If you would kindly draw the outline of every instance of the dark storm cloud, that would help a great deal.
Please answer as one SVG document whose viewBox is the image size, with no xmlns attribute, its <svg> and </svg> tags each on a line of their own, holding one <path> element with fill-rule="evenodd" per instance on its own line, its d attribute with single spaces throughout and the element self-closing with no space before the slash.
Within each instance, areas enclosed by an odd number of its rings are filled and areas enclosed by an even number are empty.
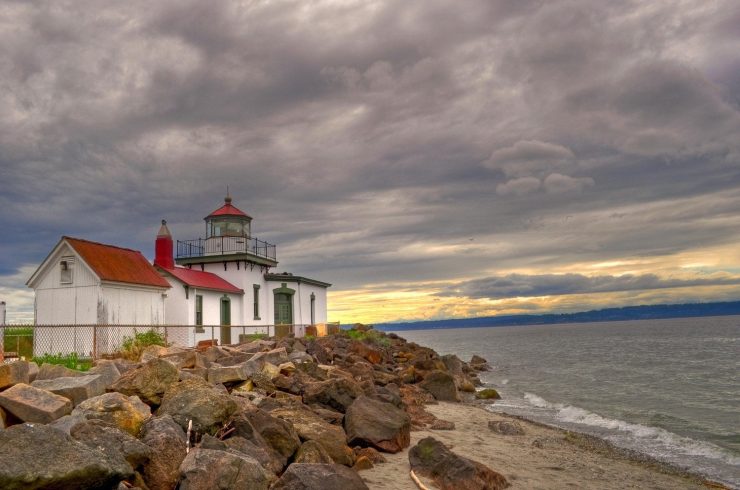
<svg viewBox="0 0 740 490">
<path fill-rule="evenodd" d="M 158 220 L 165 217 L 179 240 L 200 236 L 205 215 L 219 205 L 228 183 L 236 204 L 254 216 L 257 236 L 277 243 L 282 268 L 319 277 L 344 288 L 404 280 L 451 281 L 488 274 L 491 268 L 553 270 L 575 261 L 665 255 L 736 241 L 740 174 L 740 91 L 736 50 L 738 2 L 673 3 L 557 1 L 467 1 L 460 3 L 427 0 L 391 2 L 126 2 L 102 6 L 95 2 L 6 2 L 0 6 L 0 222 L 0 275 L 15 278 L 22 266 L 37 264 L 63 233 L 138 248 L 150 255 Z"/>
<path fill-rule="evenodd" d="M 485 278 L 464 282 L 448 288 L 439 295 L 446 296 L 464 296 L 474 298 L 503 299 L 514 297 L 556 296 L 564 295 L 666 289 L 701 286 L 719 286 L 740 284 L 740 279 L 728 277 L 686 280 L 678 279 L 662 279 L 654 274 L 611 276 L 587 276 L 579 274 L 545 275 L 533 275 L 511 274 L 505 276 Z"/>
</svg>

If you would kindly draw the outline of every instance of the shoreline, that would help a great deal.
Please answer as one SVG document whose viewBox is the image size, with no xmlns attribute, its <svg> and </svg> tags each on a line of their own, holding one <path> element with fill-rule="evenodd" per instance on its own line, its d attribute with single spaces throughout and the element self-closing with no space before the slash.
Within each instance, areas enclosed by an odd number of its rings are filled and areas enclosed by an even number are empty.
<svg viewBox="0 0 740 490">
<path fill-rule="evenodd" d="M 608 441 L 593 435 L 572 431 L 512 414 L 487 410 L 484 402 L 465 397 L 460 403 L 442 402 L 425 405 L 425 409 L 440 419 L 455 423 L 454 430 L 435 430 L 427 428 L 411 432 L 411 448 L 423 437 L 431 436 L 441 441 L 457 454 L 482 463 L 505 476 L 513 489 L 530 489 L 585 488 L 615 490 L 625 488 L 682 489 L 714 489 L 733 490 L 726 484 L 714 481 L 698 473 L 667 463 L 635 450 L 619 447 Z M 409 474 L 408 452 L 410 447 L 396 454 L 385 454 L 387 461 L 360 473 L 371 490 L 418 489 Z M 488 429 L 488 421 L 515 421 L 523 427 L 525 435 L 502 435 Z M 429 488 L 436 488 L 430 480 L 420 477 L 421 482 Z"/>
</svg>

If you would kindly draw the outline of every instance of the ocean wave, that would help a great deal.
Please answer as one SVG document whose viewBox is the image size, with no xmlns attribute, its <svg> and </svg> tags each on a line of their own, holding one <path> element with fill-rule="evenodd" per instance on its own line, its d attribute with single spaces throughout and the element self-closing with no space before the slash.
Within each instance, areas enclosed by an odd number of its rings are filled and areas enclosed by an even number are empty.
<svg viewBox="0 0 740 490">
<path fill-rule="evenodd" d="M 740 458 L 713 444 L 696 440 L 678 435 L 661 428 L 632 423 L 617 419 L 608 418 L 578 407 L 556 403 L 552 403 L 533 393 L 524 393 L 524 398 L 531 406 L 552 411 L 555 418 L 558 422 L 596 428 L 602 431 L 606 429 L 608 434 L 601 434 L 604 438 L 620 445 L 628 445 L 644 451 L 656 457 L 682 456 L 687 457 L 701 457 L 720 461 L 731 466 L 740 466 Z"/>
</svg>

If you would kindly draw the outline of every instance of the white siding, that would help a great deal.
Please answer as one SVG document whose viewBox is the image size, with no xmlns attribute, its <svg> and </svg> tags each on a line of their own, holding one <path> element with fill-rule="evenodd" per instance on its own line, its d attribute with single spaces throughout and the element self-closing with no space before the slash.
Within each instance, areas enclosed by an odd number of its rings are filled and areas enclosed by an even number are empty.
<svg viewBox="0 0 740 490">
<path fill-rule="evenodd" d="M 232 294 L 228 295 L 232 298 L 232 324 L 247 325 L 268 325 L 273 323 L 272 318 L 267 318 L 263 312 L 268 300 L 266 285 L 263 274 L 259 266 L 254 266 L 251 270 L 248 264 L 246 268 L 241 262 L 238 270 L 235 262 L 229 262 L 225 271 L 222 263 L 205 264 L 205 271 L 216 274 L 238 288 L 244 291 L 244 296 Z M 254 319 L 253 310 L 253 284 L 260 284 L 260 319 Z M 216 309 L 216 324 L 220 323 L 220 312 Z M 238 309 L 233 300 L 236 296 L 240 297 Z"/>
<path fill-rule="evenodd" d="M 158 289 L 138 288 L 134 285 L 113 285 L 105 284 L 102 288 L 102 292 L 98 306 L 98 323 L 107 324 L 152 325 L 164 324 L 165 320 L 164 294 L 168 294 L 168 290 Z"/>
</svg>

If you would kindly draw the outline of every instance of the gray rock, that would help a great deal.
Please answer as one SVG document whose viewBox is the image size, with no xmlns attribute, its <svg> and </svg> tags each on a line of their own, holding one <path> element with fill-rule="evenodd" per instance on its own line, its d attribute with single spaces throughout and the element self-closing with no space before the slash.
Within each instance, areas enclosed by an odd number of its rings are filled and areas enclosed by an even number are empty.
<svg viewBox="0 0 740 490">
<path fill-rule="evenodd" d="M 35 489 L 46 488 L 58 490 L 89 489 L 104 489 L 115 488 L 121 480 L 130 478 L 134 475 L 129 465 L 76 441 L 68 435 L 49 426 L 21 424 L 0 432 L 0 481 L 0 488 L 7 490 Z"/>
<path fill-rule="evenodd" d="M 275 473 L 281 473 L 287 464 L 288 460 L 288 456 L 284 456 L 273 447 L 252 424 L 244 412 L 240 412 L 229 421 L 229 426 L 234 429 L 232 436 L 224 442 L 230 447 L 253 457 L 259 461 L 267 468 Z M 288 440 L 293 440 L 291 435 L 287 434 Z M 248 444 L 241 443 L 240 440 L 245 440 Z M 266 434 L 271 435 L 271 431 L 267 430 Z M 259 422 L 259 417 L 254 419 Z"/>
<path fill-rule="evenodd" d="M 301 445 L 296 454 L 294 459 L 294 463 L 321 464 L 333 464 L 334 461 L 321 444 L 313 440 L 307 440 Z"/>
<path fill-rule="evenodd" d="M 257 461 L 266 469 L 275 475 L 283 471 L 285 463 L 278 462 L 274 457 L 273 453 L 267 445 L 260 447 L 251 441 L 239 436 L 231 437 L 223 441 L 215 437 L 205 434 L 201 440 L 199 447 L 205 449 L 212 449 L 225 451 L 248 456 L 253 458 Z"/>
<path fill-rule="evenodd" d="M 111 391 L 116 391 L 129 396 L 137 396 L 143 401 L 153 406 L 157 406 L 161 403 L 164 392 L 174 383 L 178 381 L 179 377 L 179 373 L 175 365 L 168 361 L 163 359 L 156 358 L 137 368 L 129 371 L 121 375 L 110 387 Z"/>
<path fill-rule="evenodd" d="M 313 403 L 318 403 L 337 410 L 344 413 L 356 398 L 364 394 L 362 389 L 357 382 L 346 378 L 334 378 L 323 381 L 308 384 L 305 388 L 303 396 L 304 402 L 308 404 Z"/>
<path fill-rule="evenodd" d="M 133 470 L 146 463 L 152 456 L 153 450 L 129 434 L 106 422 L 99 420 L 86 420 L 72 427 L 70 434 L 74 439 L 92 448 L 100 450 L 111 456 L 129 464 Z"/>
<path fill-rule="evenodd" d="M 411 469 L 420 475 L 432 478 L 439 488 L 443 490 L 454 490 L 458 489 L 475 490 L 499 490 L 509 486 L 505 477 L 480 463 L 458 455 L 449 450 L 444 444 L 431 437 L 427 437 L 421 440 L 409 450 L 409 460 Z"/>
<path fill-rule="evenodd" d="M 32 383 L 36 378 L 39 372 L 39 368 L 38 363 L 30 361 L 32 362 L 28 362 L 28 369 L 29 383 Z"/>
<path fill-rule="evenodd" d="M 49 423 L 65 415 L 69 414 L 72 410 L 72 404 L 70 400 L 62 396 L 22 383 L 13 386 L 0 394 L 0 406 L 22 421 L 27 422 Z"/>
<path fill-rule="evenodd" d="M 281 348 L 274 349 L 264 352 L 259 352 L 255 354 L 251 357 L 250 361 L 254 363 L 270 363 L 277 366 L 285 362 L 289 362 L 289 358 L 286 349 L 283 347 L 279 347 Z"/>
<path fill-rule="evenodd" d="M 61 377 L 68 377 L 85 376 L 87 373 L 65 367 L 65 366 L 46 363 L 40 366 L 35 380 L 42 380 L 53 379 Z"/>
<path fill-rule="evenodd" d="M 228 366 L 223 366 L 216 364 L 212 364 L 208 369 L 208 373 L 207 378 L 209 382 L 213 384 L 224 383 L 229 383 L 248 380 L 254 374 L 260 371 L 259 365 L 250 361 L 246 361 L 239 364 Z"/>
<path fill-rule="evenodd" d="M 295 453 L 300 446 L 301 442 L 298 435 L 290 422 L 273 416 L 263 410 L 256 407 L 248 407 L 240 413 L 240 418 L 246 418 L 252 427 L 257 430 L 262 438 L 278 453 L 284 458 L 288 459 Z"/>
<path fill-rule="evenodd" d="M 275 477 L 261 466 L 257 461 L 247 455 L 238 455 L 231 452 L 210 449 L 196 448 L 189 453 L 181 464 L 180 470 L 181 476 L 178 489 L 183 490 L 207 490 L 211 489 L 250 490 L 268 490 Z"/>
<path fill-rule="evenodd" d="M 105 382 L 101 376 L 97 375 L 87 375 L 89 376 L 69 377 L 64 377 L 34 381 L 31 386 L 51 392 L 69 399 L 75 406 L 85 400 L 105 393 Z"/>
<path fill-rule="evenodd" d="M 411 421 L 407 413 L 391 404 L 363 396 L 356 399 L 346 412 L 344 420 L 344 425 L 349 445 L 371 446 L 385 452 L 396 453 L 409 446 Z"/>
<path fill-rule="evenodd" d="M 186 435 L 182 428 L 174 421 L 170 415 L 163 416 L 149 419 L 142 429 L 141 441 L 153 450 L 149 460 L 144 465 L 142 472 L 143 479 L 150 490 L 170 490 L 175 487 L 179 477 L 179 468 L 186 455 Z"/>
<path fill-rule="evenodd" d="M 200 433 L 213 433 L 221 427 L 237 409 L 237 404 L 229 395 L 215 388 L 204 380 L 195 377 L 173 384 L 164 395 L 158 414 L 169 414 L 186 431 L 189 420 L 193 420 L 193 429 Z"/>
<path fill-rule="evenodd" d="M 342 427 L 330 424 L 303 405 L 293 407 L 284 407 L 270 411 L 271 415 L 291 422 L 295 430 L 302 441 L 314 441 L 320 444 L 333 461 L 327 461 L 350 466 L 354 463 L 354 455 L 351 449 L 347 444 L 347 436 Z M 326 461 L 313 461 L 317 463 Z"/>
<path fill-rule="evenodd" d="M 524 435 L 525 433 L 523 427 L 519 423 L 512 421 L 489 421 L 488 426 L 493 432 L 504 435 Z"/>
<path fill-rule="evenodd" d="M 15 362 L 4 364 L 0 364 L 0 390 L 14 385 L 20 383 L 29 384 L 29 363 L 25 361 L 15 361 Z"/>
<path fill-rule="evenodd" d="M 444 401 L 459 401 L 459 397 L 455 381 L 452 375 L 443 371 L 435 370 L 427 374 L 419 386 L 431 393 L 437 400 Z"/>
<path fill-rule="evenodd" d="M 110 387 L 121 375 L 121 374 L 115 362 L 110 360 L 99 360 L 93 368 L 88 373 L 93 374 L 100 375 L 105 384 L 106 388 Z"/>
<path fill-rule="evenodd" d="M 345 466 L 337 464 L 315 464 L 295 463 L 290 466 L 270 490 L 368 490 L 367 486 L 357 472 Z"/>
<path fill-rule="evenodd" d="M 112 392 L 88 399 L 79 404 L 72 412 L 72 416 L 80 416 L 86 419 L 98 419 L 111 423 L 120 429 L 136 437 L 145 421 L 151 417 L 151 408 L 135 396 L 129 397 L 117 392 Z"/>
</svg>

